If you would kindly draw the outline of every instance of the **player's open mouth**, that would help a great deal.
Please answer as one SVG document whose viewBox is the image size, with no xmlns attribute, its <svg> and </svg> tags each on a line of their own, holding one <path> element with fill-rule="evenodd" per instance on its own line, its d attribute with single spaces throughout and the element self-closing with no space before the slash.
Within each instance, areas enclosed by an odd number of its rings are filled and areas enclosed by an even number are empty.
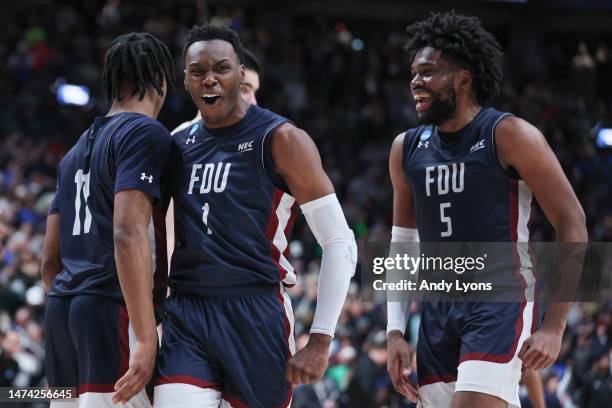
<svg viewBox="0 0 612 408">
<path fill-rule="evenodd" d="M 211 107 L 217 104 L 217 103 L 221 98 L 222 97 L 218 94 L 207 94 L 202 96 L 202 99 L 207 106 L 211 106 Z"/>
<path fill-rule="evenodd" d="M 416 103 L 416 111 L 418 112 L 422 112 L 428 109 L 431 105 L 431 98 L 429 95 L 423 94 L 418 94 L 413 96 Z"/>
</svg>

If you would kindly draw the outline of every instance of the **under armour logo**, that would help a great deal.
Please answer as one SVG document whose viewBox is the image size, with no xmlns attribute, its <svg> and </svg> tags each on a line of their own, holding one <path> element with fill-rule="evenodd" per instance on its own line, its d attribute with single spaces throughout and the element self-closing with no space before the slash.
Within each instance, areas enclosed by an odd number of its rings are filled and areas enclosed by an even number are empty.
<svg viewBox="0 0 612 408">
<path fill-rule="evenodd" d="M 141 173 L 141 175 L 140 179 L 144 181 L 146 180 L 150 183 L 154 182 L 153 181 L 153 176 L 151 175 L 147 176 L 145 173 Z"/>
<path fill-rule="evenodd" d="M 195 143 L 196 137 L 194 136 L 192 137 L 187 137 L 185 143 L 186 144 Z"/>
<path fill-rule="evenodd" d="M 419 141 L 417 148 L 421 148 L 422 147 L 427 148 L 429 147 L 429 143 L 428 139 L 427 141 L 421 141 L 423 140 Z"/>
</svg>

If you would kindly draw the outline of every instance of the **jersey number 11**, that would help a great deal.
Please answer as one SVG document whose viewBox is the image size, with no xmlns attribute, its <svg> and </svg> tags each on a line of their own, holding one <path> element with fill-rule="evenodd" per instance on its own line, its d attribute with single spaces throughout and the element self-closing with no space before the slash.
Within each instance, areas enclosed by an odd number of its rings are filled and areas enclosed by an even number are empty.
<svg viewBox="0 0 612 408">
<path fill-rule="evenodd" d="M 87 206 L 87 202 L 90 191 L 90 173 L 83 173 L 83 169 L 80 169 L 76 172 L 74 182 L 77 184 L 75 202 L 75 217 L 72 235 L 80 235 L 82 231 L 85 234 L 89 233 L 91 227 L 92 217 L 89 207 Z M 81 192 L 82 190 L 85 203 L 85 218 L 82 230 L 81 227 L 80 213 L 81 205 Z"/>
</svg>

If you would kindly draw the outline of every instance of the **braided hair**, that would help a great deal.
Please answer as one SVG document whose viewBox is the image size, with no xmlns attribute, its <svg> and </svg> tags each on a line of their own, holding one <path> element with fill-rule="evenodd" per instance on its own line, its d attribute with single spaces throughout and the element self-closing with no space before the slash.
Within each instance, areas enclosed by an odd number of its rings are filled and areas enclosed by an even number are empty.
<svg viewBox="0 0 612 408">
<path fill-rule="evenodd" d="M 102 77 L 103 90 L 107 100 L 121 100 L 121 94 L 123 87 L 127 84 L 134 86 L 130 96 L 138 94 L 139 100 L 143 99 L 148 88 L 153 87 L 159 95 L 163 94 L 163 84 L 164 78 L 168 87 L 172 87 L 174 76 L 174 66 L 170 52 L 165 44 L 149 33 L 129 33 L 115 38 L 110 44 L 106 54 Z"/>
</svg>

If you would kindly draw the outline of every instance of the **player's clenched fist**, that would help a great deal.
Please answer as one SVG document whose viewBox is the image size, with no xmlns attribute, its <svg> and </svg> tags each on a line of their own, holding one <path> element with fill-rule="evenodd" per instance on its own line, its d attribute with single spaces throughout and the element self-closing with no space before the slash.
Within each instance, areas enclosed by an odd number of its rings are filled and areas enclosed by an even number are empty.
<svg viewBox="0 0 612 408">
<path fill-rule="evenodd" d="M 418 395 L 416 387 L 409 378 L 412 371 L 411 366 L 411 350 L 409 345 L 399 331 L 390 331 L 388 338 L 388 355 L 387 368 L 394 387 L 397 392 L 404 395 L 412 401 L 416 402 Z"/>
<path fill-rule="evenodd" d="M 288 360 L 286 375 L 286 380 L 294 384 L 305 384 L 310 383 L 320 378 L 324 373 L 328 365 L 329 349 L 331 341 L 331 337 L 323 334 L 314 333 L 311 334 L 307 345 Z"/>
<path fill-rule="evenodd" d="M 531 369 L 538 370 L 550 366 L 556 359 L 559 353 L 561 346 L 562 333 L 558 333 L 552 330 L 547 330 L 545 327 L 536 332 L 524 342 L 518 356 L 522 361 L 524 366 Z"/>
</svg>

